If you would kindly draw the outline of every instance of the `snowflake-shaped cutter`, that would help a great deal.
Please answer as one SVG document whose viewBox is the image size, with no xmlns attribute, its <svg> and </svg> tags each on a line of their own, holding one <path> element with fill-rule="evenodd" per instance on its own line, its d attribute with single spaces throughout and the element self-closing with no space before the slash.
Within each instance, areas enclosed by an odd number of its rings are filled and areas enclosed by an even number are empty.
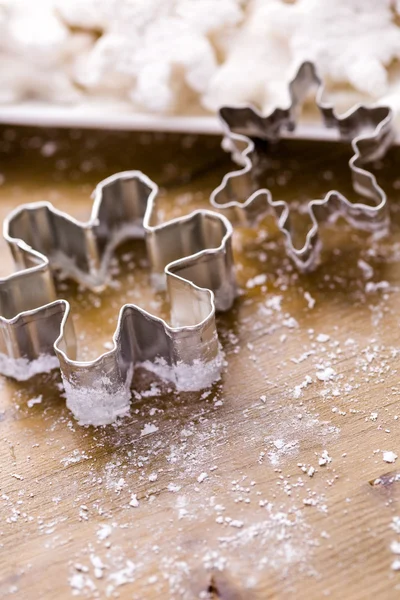
<svg viewBox="0 0 400 600">
<path fill-rule="evenodd" d="M 221 183 L 211 194 L 212 207 L 224 212 L 234 222 L 252 226 L 267 214 L 272 213 L 276 217 L 279 230 L 283 234 L 287 253 L 301 271 L 312 270 L 318 263 L 320 250 L 319 223 L 335 221 L 340 215 L 355 228 L 383 235 L 389 229 L 389 215 L 386 193 L 378 184 L 374 175 L 365 169 L 364 165 L 383 156 L 392 143 L 394 132 L 392 125 L 393 117 L 391 109 L 385 106 L 367 107 L 358 105 L 341 116 L 337 115 L 333 106 L 323 100 L 324 87 L 313 63 L 304 61 L 289 84 L 289 104 L 287 108 L 277 108 L 265 117 L 253 106 L 224 107 L 219 110 L 225 136 L 224 147 L 232 152 L 233 158 L 243 167 L 225 175 Z M 373 205 L 361 202 L 353 203 L 337 190 L 331 190 L 321 199 L 310 199 L 306 210 L 312 223 L 302 248 L 296 248 L 293 242 L 289 205 L 284 201 L 273 199 L 270 190 L 258 187 L 256 139 L 271 143 L 275 142 L 295 129 L 299 109 L 312 88 L 316 88 L 316 104 L 326 128 L 335 128 L 338 140 L 351 141 L 353 155 L 349 161 L 354 191 L 371 201 Z"/>
<path fill-rule="evenodd" d="M 142 365 L 165 380 L 173 382 L 180 391 L 207 387 L 220 375 L 221 359 L 214 311 L 230 309 L 236 294 L 231 242 L 232 228 L 227 218 L 212 211 L 199 210 L 161 224 L 156 223 L 155 204 L 159 188 L 140 171 L 130 171 L 117 174 L 101 182 L 94 191 L 94 202 L 90 220 L 83 224 L 45 202 L 22 205 L 12 212 L 4 222 L 3 233 L 11 249 L 18 271 L 0 281 L 0 372 L 22 381 L 39 372 L 47 371 L 59 365 L 66 393 L 67 404 L 81 424 L 106 424 L 127 413 L 130 405 L 132 379 L 135 366 Z M 77 361 L 76 340 L 68 301 L 57 298 L 53 277 L 56 269 L 92 289 L 101 289 L 106 283 L 110 260 L 116 247 L 125 240 L 144 237 L 153 279 L 166 284 L 171 306 L 170 324 L 133 304 L 126 304 L 121 308 L 111 350 L 88 362 Z"/>
</svg>

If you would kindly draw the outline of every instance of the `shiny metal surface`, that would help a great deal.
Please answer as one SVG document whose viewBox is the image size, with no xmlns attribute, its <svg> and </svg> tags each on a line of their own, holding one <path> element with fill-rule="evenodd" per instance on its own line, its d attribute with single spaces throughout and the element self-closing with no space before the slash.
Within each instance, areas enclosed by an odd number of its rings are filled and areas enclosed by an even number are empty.
<svg viewBox="0 0 400 600">
<path fill-rule="evenodd" d="M 236 294 L 231 243 L 232 229 L 230 223 L 224 216 L 205 210 L 196 211 L 184 217 L 157 224 L 154 210 L 158 188 L 149 178 L 136 170 L 117 174 L 101 182 L 94 191 L 94 204 L 90 221 L 81 223 L 45 202 L 23 205 L 10 214 L 4 223 L 3 233 L 11 249 L 18 271 L 0 282 L 0 369 L 3 374 L 26 380 L 32 374 L 54 367 L 54 359 L 58 357 L 67 397 L 67 404 L 82 424 L 105 424 L 128 412 L 131 395 L 130 389 L 135 365 L 142 364 L 163 378 L 175 383 L 179 389 L 197 389 L 207 386 L 218 376 L 220 365 L 219 347 L 214 311 L 230 309 Z M 145 238 L 154 284 L 167 287 L 171 308 L 170 324 L 131 303 L 121 307 L 112 349 L 89 362 L 76 361 L 76 344 L 68 301 L 56 299 L 53 277 L 56 270 L 92 289 L 101 290 L 107 283 L 108 271 L 115 247 L 126 239 Z"/>
<path fill-rule="evenodd" d="M 320 249 L 319 224 L 325 221 L 333 221 L 342 215 L 354 228 L 383 234 L 388 230 L 389 220 L 386 193 L 378 184 L 374 175 L 363 168 L 366 164 L 384 155 L 394 138 L 392 125 L 393 117 L 391 109 L 383 106 L 369 108 L 359 105 L 341 116 L 337 115 L 333 107 L 323 100 L 324 88 L 313 63 L 304 62 L 289 85 L 290 102 L 288 108 L 277 108 L 269 116 L 264 116 L 251 106 L 220 108 L 220 116 L 225 134 L 225 145 L 242 168 L 225 175 L 220 185 L 212 192 L 211 201 L 213 207 L 223 211 L 235 223 L 254 225 L 265 215 L 271 213 L 275 216 L 280 230 L 284 237 L 287 253 L 301 271 L 312 270 L 318 262 Z M 332 189 L 322 199 L 310 199 L 307 208 L 312 224 L 302 248 L 296 248 L 293 241 L 289 207 L 285 201 L 274 200 L 270 191 L 259 186 L 260 157 L 257 148 L 262 140 L 268 151 L 268 146 L 296 128 L 296 120 L 301 106 L 311 89 L 316 89 L 316 103 L 325 127 L 336 130 L 338 140 L 350 142 L 354 153 L 349 162 L 355 191 L 365 198 L 366 202 L 352 203 L 338 191 Z"/>
</svg>

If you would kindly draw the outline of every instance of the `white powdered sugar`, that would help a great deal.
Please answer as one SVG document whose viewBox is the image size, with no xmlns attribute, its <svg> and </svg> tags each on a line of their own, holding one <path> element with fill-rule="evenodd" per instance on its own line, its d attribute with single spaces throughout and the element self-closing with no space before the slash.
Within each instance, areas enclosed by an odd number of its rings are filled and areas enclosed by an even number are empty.
<svg viewBox="0 0 400 600">
<path fill-rule="evenodd" d="M 205 362 L 196 359 L 191 365 L 183 362 L 173 365 L 168 365 L 164 359 L 156 359 L 154 362 L 150 361 L 145 361 L 139 365 L 148 371 L 153 373 L 163 380 L 173 383 L 178 391 L 198 391 L 210 387 L 220 376 L 224 358 L 223 353 L 220 351 L 215 359 Z"/>
<path fill-rule="evenodd" d="M 146 423 L 140 433 L 141 437 L 149 435 L 158 431 L 158 427 L 156 425 L 152 424 Z"/>
<path fill-rule="evenodd" d="M 111 376 L 103 375 L 94 380 L 93 385 L 87 385 L 84 381 L 75 382 L 74 374 L 69 381 L 63 376 L 63 380 L 67 401 L 67 406 L 72 412 L 80 425 L 92 425 L 96 426 L 109 424 L 129 414 L 132 396 L 131 387 L 133 368 L 128 371 L 125 382 L 119 381 L 120 375 Z M 223 363 L 223 354 L 220 350 L 216 358 L 206 363 L 196 360 L 192 364 L 180 363 L 173 365 L 168 365 L 164 359 L 158 359 L 154 362 L 148 361 L 138 363 L 135 367 L 141 367 L 154 374 L 162 380 L 173 383 L 178 391 L 198 391 L 210 387 L 220 376 Z M 149 424 L 143 431 L 142 436 L 154 432 Z"/>
<path fill-rule="evenodd" d="M 52 355 L 43 355 L 31 361 L 26 358 L 11 358 L 3 354 L 0 354 L 0 372 L 4 375 L 20 381 L 25 381 L 37 374 L 42 373 L 47 373 L 59 367 L 59 362 L 56 356 Z"/>
<path fill-rule="evenodd" d="M 398 456 L 392 451 L 383 451 L 383 460 L 388 463 L 393 463 L 397 460 Z"/>
<path fill-rule="evenodd" d="M 125 383 L 111 385 L 109 391 L 106 389 L 111 380 L 106 376 L 101 377 L 93 386 L 86 387 L 81 383 L 76 385 L 70 381 L 63 379 L 67 402 L 67 406 L 72 412 L 80 425 L 92 425 L 96 426 L 109 424 L 128 414 L 130 409 L 131 395 L 130 385 L 132 378 L 132 373 L 129 373 Z"/>
<path fill-rule="evenodd" d="M 334 378 L 335 374 L 335 372 L 333 368 L 329 366 L 325 367 L 321 367 L 316 373 L 317 378 L 321 381 L 326 382 Z"/>
</svg>

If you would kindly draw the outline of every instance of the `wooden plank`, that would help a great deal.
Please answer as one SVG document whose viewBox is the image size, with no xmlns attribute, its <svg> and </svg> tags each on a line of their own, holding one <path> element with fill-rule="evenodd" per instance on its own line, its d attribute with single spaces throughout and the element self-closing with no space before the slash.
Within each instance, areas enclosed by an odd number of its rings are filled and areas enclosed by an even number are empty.
<svg viewBox="0 0 400 600">
<path fill-rule="evenodd" d="M 397 598 L 400 592 L 400 574 L 392 569 L 400 528 L 393 519 L 400 515 L 398 465 L 383 461 L 383 450 L 400 454 L 398 296 L 399 284 L 398 149 L 375 172 L 390 194 L 393 215 L 392 234 L 383 240 L 372 240 L 342 224 L 324 228 L 322 265 L 311 275 L 299 275 L 285 256 L 281 240 L 270 220 L 257 232 L 237 231 L 234 238 L 238 280 L 242 291 L 233 310 L 217 319 L 227 364 L 222 379 L 209 392 L 180 394 L 143 372 L 137 374 L 131 415 L 116 425 L 96 429 L 79 427 L 65 407 L 58 373 L 43 375 L 23 384 L 2 379 L 0 399 L 0 535 L 0 597 L 46 600 L 81 597 L 246 599 Z M 216 138 L 115 132 L 37 131 L 22 128 L 1 130 L 0 218 L 22 202 L 46 199 L 82 220 L 90 214 L 90 192 L 99 180 L 121 169 L 140 168 L 161 185 L 160 216 L 182 215 L 194 207 L 207 206 L 209 193 L 231 166 Z M 83 358 L 93 357 L 112 336 L 120 304 L 130 301 L 166 315 L 166 299 L 150 289 L 144 249 L 138 243 L 122 247 L 114 271 L 115 284 L 99 297 L 66 283 L 59 292 L 71 301 Z M 346 148 L 285 142 L 276 152 L 266 181 L 276 195 L 303 203 L 332 186 L 351 194 Z M 13 270 L 5 245 L 1 239 L 1 277 Z M 264 272 L 267 280 L 260 286 L 253 277 Z M 155 432 L 145 436 L 147 423 L 155 426 Z M 129 506 L 134 493 L 140 506 Z"/>
</svg>

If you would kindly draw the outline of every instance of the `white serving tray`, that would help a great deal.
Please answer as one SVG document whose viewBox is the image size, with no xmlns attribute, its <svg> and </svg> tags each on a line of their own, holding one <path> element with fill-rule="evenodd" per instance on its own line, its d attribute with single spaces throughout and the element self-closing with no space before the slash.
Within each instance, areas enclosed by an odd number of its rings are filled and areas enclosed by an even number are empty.
<svg viewBox="0 0 400 600">
<path fill-rule="evenodd" d="M 69 106 L 60 106 L 36 102 L 27 102 L 13 105 L 0 105 L 0 123 L 4 124 L 49 127 L 108 129 L 147 131 L 162 131 L 196 133 L 207 133 L 216 134 L 221 132 L 218 119 L 214 117 L 202 117 L 190 116 L 186 117 L 168 116 L 160 116 L 138 113 L 130 111 L 125 104 L 96 104 Z"/>
<path fill-rule="evenodd" d="M 104 102 L 71 106 L 61 106 L 31 101 L 12 105 L 0 105 L 0 124 L 48 127 L 106 129 L 133 131 L 152 131 L 220 135 L 222 131 L 221 125 L 217 116 L 160 116 L 134 112 L 124 103 L 109 104 Z M 321 126 L 320 122 L 310 121 L 299 124 L 294 133 L 289 133 L 284 136 L 305 139 L 337 140 L 338 136 L 336 130 L 329 130 Z M 396 144 L 400 144 L 400 134 L 396 138 Z"/>
</svg>

